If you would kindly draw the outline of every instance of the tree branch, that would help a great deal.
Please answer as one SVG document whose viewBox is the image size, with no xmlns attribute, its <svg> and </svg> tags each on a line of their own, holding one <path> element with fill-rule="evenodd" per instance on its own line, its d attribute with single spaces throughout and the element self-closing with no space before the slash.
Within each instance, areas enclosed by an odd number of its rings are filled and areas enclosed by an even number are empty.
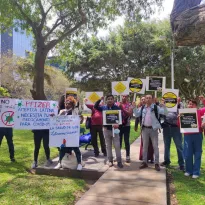
<svg viewBox="0 0 205 205">
<path fill-rule="evenodd" d="M 46 19 L 47 13 L 46 14 L 42 4 L 41 0 L 37 0 L 37 2 L 39 6 L 41 12 L 41 16 L 42 16 L 41 22 L 38 28 L 41 33 L 42 30 Z"/>
</svg>

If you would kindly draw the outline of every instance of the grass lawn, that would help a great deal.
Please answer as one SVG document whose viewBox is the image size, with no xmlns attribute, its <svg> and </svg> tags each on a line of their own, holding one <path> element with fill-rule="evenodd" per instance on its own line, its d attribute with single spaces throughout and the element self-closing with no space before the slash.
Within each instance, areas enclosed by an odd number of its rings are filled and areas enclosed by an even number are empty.
<svg viewBox="0 0 205 205">
<path fill-rule="evenodd" d="M 46 176 L 40 176 L 32 174 L 28 172 L 30 168 L 33 161 L 33 148 L 34 150 L 33 136 L 32 132 L 28 131 L 14 131 L 15 157 L 17 161 L 16 163 L 10 163 L 8 148 L 5 137 L 2 142 L 2 146 L 0 148 L 0 205 L 20 205 L 25 204 L 46 205 L 44 204 L 52 205 L 56 204 L 57 205 L 69 205 L 74 203 L 75 198 L 75 194 L 80 191 L 84 191 L 85 185 L 85 180 L 80 180 L 60 177 Z M 131 133 L 130 141 L 133 142 L 137 138 L 139 134 L 135 132 L 133 128 L 135 122 L 132 122 Z M 39 155 L 39 163 L 43 163 L 45 160 L 45 156 L 43 147 L 41 147 Z M 58 153 L 56 148 L 51 148 L 51 158 L 57 157 Z"/>
<path fill-rule="evenodd" d="M 171 157 L 172 165 L 169 170 L 170 170 L 172 174 L 174 179 L 174 183 L 176 190 L 176 195 L 179 205 L 205 205 L 205 155 L 203 151 L 202 162 L 201 174 L 200 178 L 196 179 L 192 179 L 191 177 L 185 177 L 183 173 L 175 169 L 178 166 L 177 161 L 177 155 L 174 143 L 172 142 L 171 153 Z M 205 141 L 203 144 L 203 150 L 205 150 Z"/>
</svg>

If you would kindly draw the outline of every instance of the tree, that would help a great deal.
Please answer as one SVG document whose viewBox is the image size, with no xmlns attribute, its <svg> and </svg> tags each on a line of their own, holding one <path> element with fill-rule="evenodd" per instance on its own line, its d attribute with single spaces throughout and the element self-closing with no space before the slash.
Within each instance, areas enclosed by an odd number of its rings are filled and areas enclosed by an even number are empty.
<svg viewBox="0 0 205 205">
<path fill-rule="evenodd" d="M 95 30 L 99 27 L 103 27 L 116 17 L 122 15 L 135 17 L 135 14 L 142 10 L 141 15 L 145 16 L 151 12 L 153 7 L 151 6 L 155 3 L 160 4 L 162 0 L 134 0 L 130 1 L 118 0 L 98 0 L 100 1 L 92 0 L 85 1 L 79 0 L 7 0 L 9 1 L 1 0 L 0 3 L 0 10 L 1 14 L 0 21 L 3 28 L 7 28 L 13 26 L 17 28 L 20 27 L 28 31 L 33 33 L 36 46 L 34 69 L 34 75 L 33 88 L 31 92 L 34 99 L 46 99 L 44 92 L 44 67 L 47 54 L 52 49 L 60 42 L 64 39 L 80 32 L 84 33 L 89 31 Z"/>
</svg>

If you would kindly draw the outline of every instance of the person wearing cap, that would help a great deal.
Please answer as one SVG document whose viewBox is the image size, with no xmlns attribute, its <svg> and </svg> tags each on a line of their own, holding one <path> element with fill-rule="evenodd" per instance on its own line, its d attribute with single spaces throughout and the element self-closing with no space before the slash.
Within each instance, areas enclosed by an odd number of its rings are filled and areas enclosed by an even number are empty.
<svg viewBox="0 0 205 205">
<path fill-rule="evenodd" d="M 59 162 L 55 168 L 55 169 L 59 169 L 62 168 L 62 160 L 66 153 L 72 154 L 72 149 L 74 151 L 76 156 L 77 162 L 78 163 L 77 170 L 82 170 L 81 153 L 79 147 L 65 147 L 66 141 L 65 143 L 65 139 L 62 145 L 65 145 L 60 147 L 59 156 Z M 78 115 L 78 109 L 76 109 L 76 101 L 73 96 L 68 96 L 65 101 L 65 109 L 60 110 L 59 115 Z M 81 122 L 82 124 L 82 120 L 81 118 Z"/>
</svg>

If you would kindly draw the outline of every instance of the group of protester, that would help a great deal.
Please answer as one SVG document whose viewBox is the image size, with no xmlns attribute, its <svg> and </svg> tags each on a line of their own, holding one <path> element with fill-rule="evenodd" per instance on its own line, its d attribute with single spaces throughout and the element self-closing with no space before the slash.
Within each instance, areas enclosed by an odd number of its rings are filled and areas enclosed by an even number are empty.
<svg viewBox="0 0 205 205">
<path fill-rule="evenodd" d="M 197 110 L 199 126 L 199 132 L 195 133 L 184 133 L 184 149 L 182 134 L 180 133 L 179 118 L 178 110 L 184 107 L 179 97 L 177 112 L 168 112 L 163 98 L 160 103 L 151 95 L 147 95 L 141 98 L 141 100 L 139 104 L 129 102 L 129 95 L 122 96 L 122 102 L 115 102 L 114 95 L 106 95 L 106 103 L 103 98 L 99 100 L 93 105 L 86 104 L 88 102 L 85 98 L 85 104 L 92 111 L 91 116 L 91 127 L 90 129 L 93 147 L 95 156 L 98 157 L 100 152 L 98 146 L 97 139 L 98 133 L 100 138 L 101 148 L 103 155 L 107 157 L 109 162 L 110 167 L 114 165 L 114 160 L 112 150 L 112 144 L 114 145 L 116 156 L 117 165 L 119 168 L 123 168 L 121 153 L 122 141 L 124 137 L 126 153 L 126 162 L 130 164 L 130 121 L 134 113 L 136 120 L 134 129 L 137 131 L 140 123 L 141 143 L 139 159 L 143 161 L 140 166 L 140 170 L 148 167 L 148 161 L 155 164 L 155 169 L 160 172 L 160 166 L 167 166 L 171 163 L 170 156 L 170 151 L 171 139 L 173 138 L 177 151 L 179 168 L 180 170 L 185 171 L 185 176 L 192 176 L 192 178 L 198 178 L 200 174 L 202 152 L 203 128 L 205 127 L 205 123 L 202 123 L 202 118 L 205 112 L 205 108 Z M 46 164 L 49 165 L 53 163 L 50 158 L 49 137 L 49 130 L 33 130 L 34 136 L 34 143 L 35 147 L 34 152 L 34 162 L 31 167 L 35 169 L 38 165 L 38 156 L 41 142 L 43 138 L 43 143 L 47 160 Z M 79 104 L 73 96 L 63 96 L 59 102 L 59 115 L 79 115 Z M 122 124 L 107 125 L 103 125 L 102 110 L 122 110 Z M 56 168 L 61 168 L 62 164 L 62 160 L 66 153 L 71 154 L 74 150 L 78 164 L 77 170 L 82 170 L 82 157 L 79 147 L 66 147 L 62 144 L 59 148 L 59 162 Z M 9 149 L 11 162 L 15 162 L 14 154 L 13 135 L 12 128 L 0 128 L 0 146 L 4 136 L 6 137 Z M 164 162 L 159 163 L 158 133 L 163 127 L 163 135 L 165 151 L 164 152 Z M 197 108 L 197 101 L 193 100 L 188 100 L 188 108 Z M 205 103 L 203 96 L 199 99 Z M 82 117 L 81 122 L 82 124 L 83 119 Z"/>
</svg>

